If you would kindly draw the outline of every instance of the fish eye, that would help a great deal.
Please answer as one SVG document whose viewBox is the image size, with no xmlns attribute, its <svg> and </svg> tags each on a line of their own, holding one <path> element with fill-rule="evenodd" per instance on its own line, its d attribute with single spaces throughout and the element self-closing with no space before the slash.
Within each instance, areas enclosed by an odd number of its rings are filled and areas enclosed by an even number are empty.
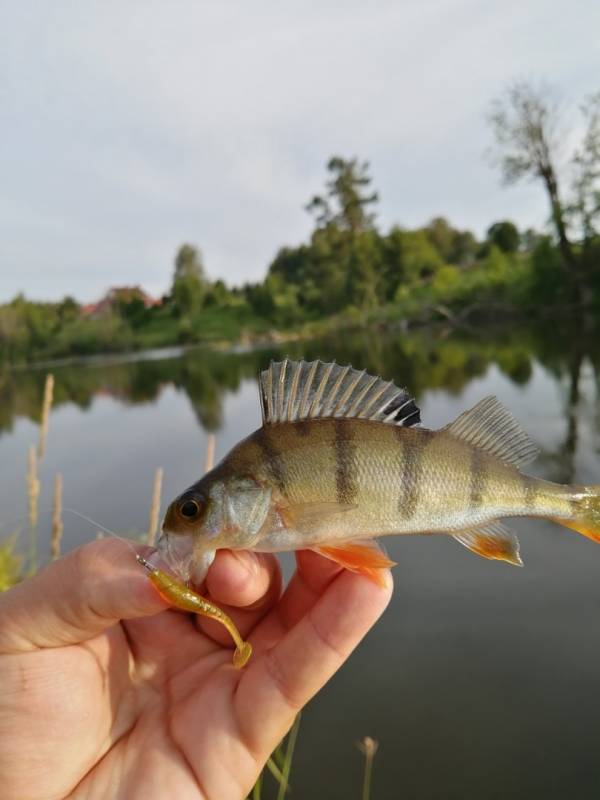
<svg viewBox="0 0 600 800">
<path fill-rule="evenodd" d="M 200 510 L 200 505 L 196 500 L 192 499 L 188 499 L 180 505 L 179 510 L 182 516 L 188 519 L 193 519 L 199 514 Z"/>
</svg>

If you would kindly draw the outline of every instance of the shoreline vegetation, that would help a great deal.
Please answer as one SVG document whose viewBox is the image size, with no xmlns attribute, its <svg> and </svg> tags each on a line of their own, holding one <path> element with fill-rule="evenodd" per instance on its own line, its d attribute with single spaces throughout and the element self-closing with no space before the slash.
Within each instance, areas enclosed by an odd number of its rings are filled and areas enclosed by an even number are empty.
<svg viewBox="0 0 600 800">
<path fill-rule="evenodd" d="M 381 325 L 417 326 L 437 321 L 460 327 L 491 321 L 580 313 L 584 326 L 600 309 L 600 91 L 582 104 L 583 132 L 565 170 L 561 172 L 559 154 L 565 131 L 550 89 L 528 83 L 513 84 L 491 104 L 489 120 L 495 143 L 491 158 L 508 184 L 527 179 L 536 181 L 547 194 L 550 211 L 548 231 L 520 230 L 510 219 L 491 223 L 483 240 L 438 216 L 421 228 L 409 229 L 395 225 L 383 232 L 376 223 L 377 192 L 373 190 L 368 162 L 334 156 L 328 161 L 325 188 L 304 206 L 315 221 L 308 242 L 279 249 L 263 281 L 229 288 L 222 280 L 209 280 L 199 249 L 190 243 L 181 246 L 176 255 L 170 291 L 159 299 L 150 298 L 140 287 L 114 287 L 97 303 L 82 306 L 70 296 L 57 303 L 28 301 L 22 294 L 0 307 L 0 368 L 64 359 L 203 344 L 219 348 L 255 346 L 311 338 L 346 329 Z"/>
</svg>

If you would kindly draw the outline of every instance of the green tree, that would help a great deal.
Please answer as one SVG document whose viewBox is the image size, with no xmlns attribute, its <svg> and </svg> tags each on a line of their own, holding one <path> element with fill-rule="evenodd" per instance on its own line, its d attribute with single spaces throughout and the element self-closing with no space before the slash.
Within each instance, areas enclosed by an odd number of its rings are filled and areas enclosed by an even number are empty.
<svg viewBox="0 0 600 800">
<path fill-rule="evenodd" d="M 60 325 L 64 325 L 77 319 L 80 314 L 80 307 L 76 300 L 70 296 L 66 296 L 63 300 L 59 302 L 56 308 L 58 320 Z"/>
<path fill-rule="evenodd" d="M 416 231 L 403 231 L 401 238 L 402 265 L 405 280 L 409 283 L 419 283 L 431 278 L 445 262 L 438 251 L 431 243 L 423 230 Z"/>
<path fill-rule="evenodd" d="M 434 217 L 423 230 L 429 241 L 436 249 L 446 263 L 464 266 L 470 264 L 475 258 L 479 248 L 475 236 L 469 231 L 463 231 L 455 228 L 443 217 Z"/>
<path fill-rule="evenodd" d="M 476 257 L 479 246 L 476 238 L 471 231 L 465 230 L 457 230 L 455 233 L 452 252 L 449 261 L 453 264 L 461 266 L 466 266 L 472 264 Z"/>
<path fill-rule="evenodd" d="M 427 238 L 439 253 L 444 261 L 451 262 L 453 256 L 455 237 L 457 232 L 444 217 L 434 217 L 423 230 Z"/>
<path fill-rule="evenodd" d="M 374 225 L 374 215 L 371 209 L 378 199 L 378 194 L 370 189 L 371 181 L 368 162 L 359 162 L 356 158 L 348 160 L 334 155 L 327 164 L 328 178 L 325 195 L 315 195 L 306 207 L 315 217 L 317 226 L 312 236 L 309 251 L 280 252 L 275 267 L 280 273 L 285 271 L 302 285 L 301 302 L 324 313 L 335 312 L 349 304 L 364 308 L 374 307 L 378 299 L 378 274 L 380 256 L 379 237 Z"/>
<path fill-rule="evenodd" d="M 375 307 L 378 303 L 380 291 L 381 255 L 380 236 L 374 231 L 367 231 L 353 239 L 349 254 L 347 293 L 347 301 L 358 308 L 367 309 Z"/>
<path fill-rule="evenodd" d="M 487 241 L 489 245 L 493 245 L 506 254 L 516 252 L 519 248 L 521 238 L 518 228 L 511 221 L 505 220 L 494 223 L 487 229 Z"/>
<path fill-rule="evenodd" d="M 382 292 L 384 299 L 390 301 L 394 299 L 397 290 L 400 285 L 405 279 L 406 275 L 403 260 L 403 241 L 404 231 L 398 226 L 393 226 L 387 236 L 384 237 L 382 243 L 382 265 L 381 276 Z"/>
<path fill-rule="evenodd" d="M 374 214 L 369 211 L 370 207 L 378 201 L 378 193 L 370 191 L 371 178 L 369 174 L 369 162 L 360 162 L 355 158 L 346 160 L 339 156 L 332 156 L 326 166 L 331 178 L 326 183 L 327 191 L 325 195 L 315 195 L 305 208 L 315 216 L 319 227 L 335 226 L 354 235 L 372 228 L 374 224 Z"/>
<path fill-rule="evenodd" d="M 205 295 L 207 286 L 204 268 L 200 252 L 194 245 L 184 244 L 179 249 L 176 255 L 174 272 L 171 293 L 171 299 L 176 313 L 182 316 L 193 314 L 199 310 L 202 305 Z"/>
</svg>

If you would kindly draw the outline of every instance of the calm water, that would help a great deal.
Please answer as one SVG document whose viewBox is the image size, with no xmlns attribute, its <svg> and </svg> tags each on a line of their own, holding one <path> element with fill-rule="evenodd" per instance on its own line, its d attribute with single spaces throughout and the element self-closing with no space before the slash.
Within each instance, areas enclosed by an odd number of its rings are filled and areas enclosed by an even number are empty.
<svg viewBox="0 0 600 800">
<path fill-rule="evenodd" d="M 514 521 L 522 542 L 523 570 L 478 558 L 446 537 L 398 538 L 385 542 L 397 564 L 395 596 L 388 611 L 347 664 L 305 712 L 292 777 L 295 798 L 359 798 L 363 762 L 354 742 L 366 734 L 381 741 L 374 768 L 373 798 L 463 799 L 468 798 L 598 798 L 600 794 L 600 546 L 548 522 Z M 255 377 L 259 368 L 282 353 L 273 349 L 244 354 L 219 354 L 193 351 L 55 367 L 56 388 L 46 456 L 41 469 L 41 510 L 49 508 L 52 474 L 62 471 L 66 503 L 113 529 L 132 533 L 145 530 L 154 471 L 159 464 L 165 469 L 164 498 L 169 499 L 201 474 L 208 431 L 217 433 L 217 457 L 260 424 Z M 412 333 L 375 331 L 284 347 L 287 355 L 352 362 L 409 387 L 418 399 L 425 426 L 440 427 L 486 394 L 495 393 L 515 414 L 543 450 L 531 472 L 556 481 L 600 482 L 600 407 L 598 397 L 600 335 L 583 336 L 576 325 L 561 324 L 541 330 L 470 331 L 455 335 L 443 330 Z M 0 521 L 9 533 L 26 515 L 26 446 L 36 442 L 45 371 L 29 369 L 0 379 Z M 65 518 L 65 547 L 94 538 L 95 529 L 67 514 Z M 42 511 L 40 553 L 46 552 L 51 515 Z"/>
</svg>

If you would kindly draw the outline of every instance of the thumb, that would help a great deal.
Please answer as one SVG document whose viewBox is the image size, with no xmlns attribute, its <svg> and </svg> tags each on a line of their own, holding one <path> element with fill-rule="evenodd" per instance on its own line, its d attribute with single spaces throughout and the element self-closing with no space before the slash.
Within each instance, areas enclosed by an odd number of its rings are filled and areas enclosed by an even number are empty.
<svg viewBox="0 0 600 800">
<path fill-rule="evenodd" d="M 136 561 L 133 549 L 140 552 L 147 551 L 144 546 L 131 544 L 115 539 L 103 539 L 85 545 L 52 563 L 33 577 L 24 581 L 0 596 L 0 653 L 17 652 L 79 643 L 93 637 L 120 620 L 156 614 L 168 608 Z"/>
</svg>

